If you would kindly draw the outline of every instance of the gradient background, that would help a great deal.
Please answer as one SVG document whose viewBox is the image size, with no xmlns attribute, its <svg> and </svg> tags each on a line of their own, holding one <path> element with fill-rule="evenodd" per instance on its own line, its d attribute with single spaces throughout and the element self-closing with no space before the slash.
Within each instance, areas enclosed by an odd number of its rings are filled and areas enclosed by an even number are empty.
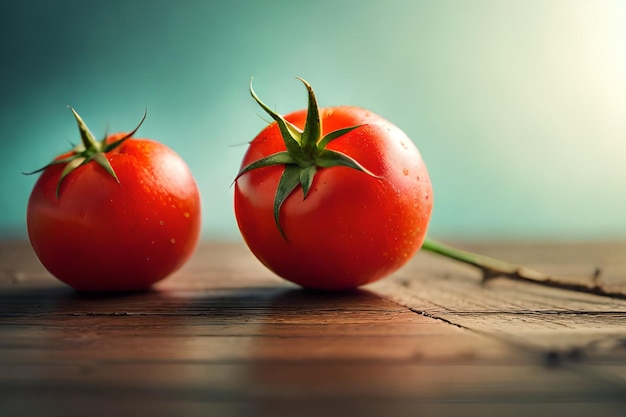
<svg viewBox="0 0 626 417">
<path fill-rule="evenodd" d="M 489 239 L 626 239 L 626 1 L 476 0 L 471 1 L 365 0 L 203 0 L 150 1 L 0 0 L 0 238 L 26 237 L 25 208 L 35 177 L 20 174 L 39 167 L 80 139 L 68 105 L 75 107 L 96 135 L 134 128 L 147 107 L 149 116 L 137 136 L 154 138 L 174 148 L 189 164 L 203 193 L 204 239 L 240 239 L 232 211 L 232 183 L 247 143 L 264 127 L 260 111 L 247 92 L 249 79 L 255 76 L 255 89 L 264 100 L 283 114 L 306 106 L 306 92 L 295 76 L 304 77 L 315 87 L 321 106 L 347 104 L 369 108 L 400 126 L 417 144 L 429 168 L 435 190 L 435 207 L 430 230 L 431 237 L 480 240 Z"/>
</svg>

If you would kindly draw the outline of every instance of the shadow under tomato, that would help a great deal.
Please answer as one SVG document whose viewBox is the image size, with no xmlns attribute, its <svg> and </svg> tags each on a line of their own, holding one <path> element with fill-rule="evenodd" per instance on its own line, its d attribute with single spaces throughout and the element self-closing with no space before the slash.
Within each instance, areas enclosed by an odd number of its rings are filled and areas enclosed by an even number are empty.
<svg viewBox="0 0 626 417">
<path fill-rule="evenodd" d="M 291 414 L 298 414 L 299 407 L 306 407 L 324 414 L 324 410 L 343 410 L 349 415 L 357 415 L 361 408 L 362 401 L 381 394 L 385 389 L 380 381 L 390 380 L 394 377 L 401 377 L 402 367 L 391 367 L 391 371 L 380 364 L 386 360 L 384 352 L 395 339 L 386 337 L 389 333 L 387 329 L 389 317 L 406 312 L 404 308 L 386 300 L 366 289 L 337 293 L 295 289 L 290 289 L 268 298 L 264 316 L 255 318 L 260 323 L 250 340 L 247 352 L 241 360 L 246 362 L 245 373 L 245 382 L 250 396 L 262 398 L 255 406 L 264 416 L 279 408 L 291 410 Z M 371 375 L 372 370 L 381 374 Z"/>
<path fill-rule="evenodd" d="M 173 375 L 195 381 L 184 397 L 200 400 L 207 398 L 247 398 L 260 408 L 271 407 L 282 399 L 276 392 L 299 396 L 319 385 L 322 374 L 336 371 L 327 364 L 318 368 L 316 361 L 331 358 L 343 325 L 347 329 L 369 321 L 380 307 L 381 298 L 366 290 L 333 293 L 300 289 L 287 283 L 283 285 L 239 288 L 214 288 L 177 290 L 175 286 L 132 293 L 81 293 L 62 285 L 13 289 L 0 294 L 2 326 L 17 337 L 6 345 L 12 349 L 20 349 L 30 362 L 43 365 L 22 370 L 24 376 L 45 385 L 47 370 L 60 366 L 67 378 L 80 382 L 74 389 L 81 390 L 94 389 L 110 395 L 123 390 L 126 394 L 152 392 L 168 392 L 173 395 L 182 391 L 170 382 Z M 344 370 L 337 374 L 339 380 L 355 378 Z M 314 347 L 313 357 L 308 358 L 307 345 Z M 268 392 L 268 401 L 256 402 Z"/>
</svg>

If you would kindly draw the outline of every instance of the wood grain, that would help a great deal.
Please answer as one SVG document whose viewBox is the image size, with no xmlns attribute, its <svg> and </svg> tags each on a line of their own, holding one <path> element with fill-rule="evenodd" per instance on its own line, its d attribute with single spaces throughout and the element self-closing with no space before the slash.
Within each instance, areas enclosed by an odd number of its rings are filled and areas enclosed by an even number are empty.
<svg viewBox="0 0 626 417">
<path fill-rule="evenodd" d="M 25 242 L 1 242 L 0 247 L 0 416 L 81 416 L 85 415 L 218 416 L 395 416 L 440 415 L 488 416 L 621 415 L 626 401 L 626 336 L 623 319 L 626 314 L 625 302 L 505 281 L 495 281 L 483 286 L 476 271 L 429 254 L 418 254 L 405 269 L 383 281 L 356 292 L 337 294 L 304 291 L 270 274 L 239 244 L 203 243 L 190 262 L 180 271 L 148 292 L 119 295 L 88 295 L 76 293 L 48 275 Z M 604 261 L 611 284 L 623 285 L 623 246 L 610 244 L 602 250 L 590 245 L 488 245 L 478 249 L 556 270 L 561 267 L 582 275 L 596 263 Z"/>
</svg>

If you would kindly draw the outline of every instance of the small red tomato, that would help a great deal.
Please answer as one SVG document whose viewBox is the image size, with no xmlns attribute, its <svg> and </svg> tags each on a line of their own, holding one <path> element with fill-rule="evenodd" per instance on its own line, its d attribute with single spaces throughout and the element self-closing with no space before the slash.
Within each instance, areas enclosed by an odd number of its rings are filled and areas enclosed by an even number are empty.
<svg viewBox="0 0 626 417">
<path fill-rule="evenodd" d="M 50 273 L 73 288 L 83 291 L 122 291 L 143 290 L 177 270 L 190 257 L 198 242 L 201 223 L 200 195 L 189 168 L 177 154 L 165 145 L 148 139 L 136 139 L 132 137 L 138 128 L 129 134 L 117 133 L 97 142 L 78 114 L 72 109 L 79 126 L 82 143 L 68 153 L 60 156 L 44 168 L 33 189 L 27 206 L 27 222 L 29 238 L 35 253 Z"/>
<path fill-rule="evenodd" d="M 433 204 L 431 183 L 426 167 L 416 146 L 399 128 L 376 114 L 357 107 L 332 107 L 319 109 L 313 91 L 308 83 L 302 80 L 308 90 L 309 108 L 282 117 L 269 109 L 250 88 L 253 97 L 275 121 L 264 129 L 251 143 L 245 155 L 235 184 L 234 203 L 237 222 L 245 242 L 260 261 L 279 276 L 307 288 L 327 290 L 347 290 L 381 279 L 404 265 L 420 247 L 425 238 Z"/>
</svg>

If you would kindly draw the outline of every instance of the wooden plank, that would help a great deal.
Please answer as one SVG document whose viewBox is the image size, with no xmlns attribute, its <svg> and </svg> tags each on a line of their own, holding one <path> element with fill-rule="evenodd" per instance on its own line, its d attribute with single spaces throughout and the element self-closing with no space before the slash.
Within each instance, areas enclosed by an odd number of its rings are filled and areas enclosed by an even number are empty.
<svg viewBox="0 0 626 417">
<path fill-rule="evenodd" d="M 212 362 L 293 360 L 368 361 L 410 361 L 420 358 L 436 361 L 487 360 L 494 362 L 523 360 L 519 353 L 502 344 L 418 314 L 367 291 L 333 294 L 294 290 L 285 285 L 274 288 L 222 289 L 197 292 L 167 290 L 113 297 L 82 297 L 65 291 L 60 303 L 55 289 L 49 297 L 42 296 L 43 290 L 37 292 L 37 308 L 31 311 L 28 293 L 12 291 L 0 297 L 2 307 L 0 333 L 0 364 L 4 357 L 14 361 L 36 361 L 43 357 L 49 361 L 61 361 L 69 357 L 86 361 L 116 360 L 125 359 L 129 361 L 183 360 Z"/>
<path fill-rule="evenodd" d="M 620 416 L 623 412 L 623 404 L 618 401 L 600 401 L 582 397 L 578 399 L 542 400 L 531 401 L 524 399 L 513 401 L 466 401 L 453 399 L 449 401 L 369 398 L 316 397 L 312 400 L 285 396 L 277 399 L 264 395 L 254 399 L 254 395 L 234 398 L 225 394 L 213 395 L 208 392 L 198 392 L 178 391 L 181 395 L 175 396 L 162 392 L 120 389 L 116 390 L 87 388 L 79 386 L 72 395 L 65 387 L 34 387 L 26 394 L 22 391 L 9 388 L 10 393 L 1 406 L 6 417 L 23 416 L 71 417 L 76 416 L 149 416 L 160 417 L 183 416 L 187 417 L 218 416 L 223 417 L 240 416 L 250 417 L 263 416 L 297 416 L 307 417 L 330 416 L 355 416 L 372 417 L 387 416 L 400 417 L 433 416 L 494 417 L 560 416 L 577 417 L 599 416 L 604 417 Z"/>
<path fill-rule="evenodd" d="M 239 244 L 203 244 L 188 265 L 150 292 L 111 296 L 88 296 L 75 293 L 46 274 L 26 244 L 0 242 L 0 416 L 77 416 L 132 415 L 317 416 L 321 415 L 410 416 L 425 414 L 478 416 L 565 415 L 620 415 L 626 396 L 622 350 L 617 342 L 610 353 L 599 353 L 594 363 L 569 361 L 555 368 L 545 355 L 556 346 L 566 350 L 580 345 L 580 334 L 599 351 L 611 349 L 598 343 L 608 334 L 620 336 L 623 305 L 588 296 L 500 281 L 481 288 L 477 275 L 454 263 L 422 255 L 393 277 L 358 292 L 336 294 L 302 291 L 270 274 Z"/>
</svg>

